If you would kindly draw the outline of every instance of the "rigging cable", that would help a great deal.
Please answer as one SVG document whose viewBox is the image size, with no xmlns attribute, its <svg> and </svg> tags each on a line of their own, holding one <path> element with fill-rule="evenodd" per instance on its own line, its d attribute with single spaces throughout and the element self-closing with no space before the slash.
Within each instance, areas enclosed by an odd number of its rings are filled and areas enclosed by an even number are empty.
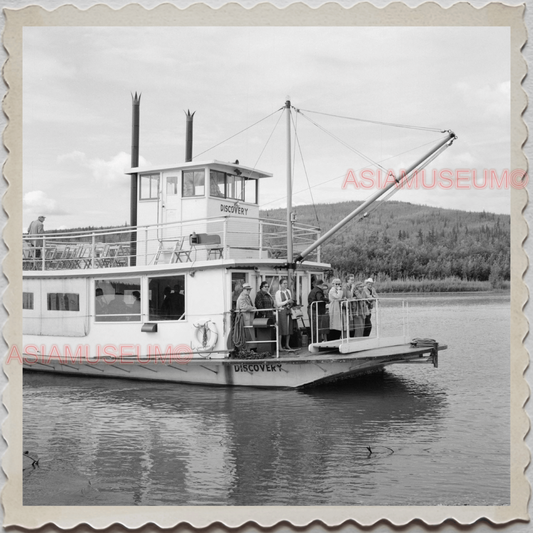
<svg viewBox="0 0 533 533">
<path fill-rule="evenodd" d="M 283 107 L 275 111 L 269 115 L 249 126 L 220 142 L 198 154 L 197 154 L 192 158 L 194 159 L 215 148 L 220 145 L 237 136 L 247 130 L 253 127 L 263 121 L 269 118 L 281 110 L 284 109 L 284 105 Z"/>
<path fill-rule="evenodd" d="M 303 111 L 332 117 L 339 118 L 361 122 L 369 123 L 393 127 L 409 129 L 414 129 L 426 131 L 431 131 L 443 133 L 447 131 L 444 129 L 402 124 L 385 122 L 344 116 L 309 110 L 296 110 L 299 111 Z"/>
<path fill-rule="evenodd" d="M 383 163 L 388 160 L 401 156 L 429 145 L 434 144 L 435 140 L 433 140 L 416 147 L 394 155 L 382 160 L 381 163 Z M 347 174 L 343 174 L 329 179 L 315 185 L 310 188 L 315 188 L 326 184 L 341 178 Z M 284 199 L 284 198 L 279 198 L 262 204 L 262 207 L 269 204 L 277 202 Z M 306 191 L 305 190 L 301 190 L 294 193 L 298 194 Z M 360 167 L 357 171 L 364 169 L 366 167 Z"/>
<path fill-rule="evenodd" d="M 393 195 L 403 188 L 405 184 L 410 182 L 416 174 L 422 170 L 440 155 L 445 150 L 451 145 L 447 143 L 440 148 L 430 157 L 413 170 L 410 176 L 399 186 L 394 187 L 378 202 L 374 202 L 367 211 L 366 211 L 354 221 L 359 221 L 367 217 Z M 350 224 L 348 224 L 339 230 L 338 235 L 342 234 L 349 229 Z"/>
<path fill-rule="evenodd" d="M 313 207 L 315 214 L 316 219 L 318 226 L 320 226 L 320 222 L 313 195 L 312 190 L 309 179 L 308 174 L 302 152 L 301 146 L 297 132 L 296 124 L 294 125 L 295 133 L 295 150 L 297 144 L 305 175 L 308 186 L 309 194 L 310 194 Z"/>
<path fill-rule="evenodd" d="M 252 171 L 255 171 L 259 162 L 271 139 L 283 115 L 283 114 L 280 113 L 279 117 L 266 142 L 264 146 L 257 159 L 252 168 Z M 281 108 L 279 111 L 285 108 Z M 268 116 L 272 116 L 274 113 L 273 114 Z"/>
<path fill-rule="evenodd" d="M 321 126 L 310 118 L 303 114 L 300 110 L 296 109 L 296 111 L 322 131 L 330 136 L 344 146 L 364 159 L 373 165 L 379 167 L 386 172 L 386 169 L 380 165 L 380 164 L 356 149 L 351 146 L 344 141 Z"/>
</svg>

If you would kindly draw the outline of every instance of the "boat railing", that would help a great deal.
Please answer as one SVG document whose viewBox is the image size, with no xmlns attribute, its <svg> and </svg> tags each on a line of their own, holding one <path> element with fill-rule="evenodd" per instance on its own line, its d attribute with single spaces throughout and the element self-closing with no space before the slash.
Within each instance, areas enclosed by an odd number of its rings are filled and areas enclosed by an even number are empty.
<svg viewBox="0 0 533 533">
<path fill-rule="evenodd" d="M 23 270 L 97 269 L 141 265 L 166 264 L 201 260 L 249 258 L 253 259 L 276 258 L 287 259 L 285 222 L 268 218 L 264 219 L 258 218 L 238 220 L 225 216 L 145 226 L 115 228 L 83 231 L 69 231 L 36 235 L 23 235 Z M 303 250 L 321 236 L 317 227 L 294 223 L 293 251 Z M 320 250 L 315 257 L 320 262 Z"/>
<path fill-rule="evenodd" d="M 275 346 L 275 357 L 280 358 L 279 315 L 279 308 L 266 308 L 255 311 L 242 311 L 236 310 L 235 312 L 243 315 L 249 313 L 253 313 L 254 317 L 252 325 L 244 325 L 245 338 L 243 339 L 243 343 L 248 349 L 259 353 L 264 352 L 269 352 L 268 347 Z"/>
<path fill-rule="evenodd" d="M 340 306 L 338 310 L 341 330 L 340 344 L 352 342 L 356 339 L 365 338 L 408 338 L 408 303 L 404 299 L 396 298 L 368 298 L 362 299 L 352 298 L 339 301 Z M 327 341 L 331 326 L 331 316 L 335 313 L 332 308 L 335 304 L 317 301 L 312 303 L 310 307 L 311 345 Z"/>
</svg>

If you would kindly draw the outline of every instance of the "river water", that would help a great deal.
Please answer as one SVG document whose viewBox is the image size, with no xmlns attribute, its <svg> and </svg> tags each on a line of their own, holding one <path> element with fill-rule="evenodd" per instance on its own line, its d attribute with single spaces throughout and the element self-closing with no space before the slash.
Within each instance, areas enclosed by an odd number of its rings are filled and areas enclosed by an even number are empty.
<svg viewBox="0 0 533 533">
<path fill-rule="evenodd" d="M 394 365 L 379 375 L 305 391 L 216 388 L 123 380 L 71 377 L 34 372 L 24 373 L 23 449 L 39 455 L 40 467 L 24 470 L 24 505 L 485 505 L 509 505 L 510 501 L 510 301 L 508 293 L 409 296 L 410 335 L 435 338 L 450 347 L 440 355 L 438 370 L 430 365 Z"/>
</svg>

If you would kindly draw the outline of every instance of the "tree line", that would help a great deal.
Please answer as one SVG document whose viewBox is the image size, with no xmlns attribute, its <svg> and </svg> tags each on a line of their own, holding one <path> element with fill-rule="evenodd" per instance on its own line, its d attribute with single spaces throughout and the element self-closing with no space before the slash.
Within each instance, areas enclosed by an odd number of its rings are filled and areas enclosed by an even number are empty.
<svg viewBox="0 0 533 533">
<path fill-rule="evenodd" d="M 453 277 L 470 281 L 490 281 L 494 287 L 510 278 L 510 216 L 484 212 L 470 212 L 416 205 L 405 202 L 383 202 L 377 209 L 366 217 L 352 221 L 329 241 L 322 245 L 321 259 L 338 271 L 358 273 L 393 280 L 413 278 L 418 279 L 443 279 Z M 319 226 L 322 234 L 356 208 L 362 202 L 343 202 L 345 203 L 298 206 L 294 208 L 298 222 Z M 262 216 L 284 219 L 285 209 L 263 211 Z"/>
</svg>

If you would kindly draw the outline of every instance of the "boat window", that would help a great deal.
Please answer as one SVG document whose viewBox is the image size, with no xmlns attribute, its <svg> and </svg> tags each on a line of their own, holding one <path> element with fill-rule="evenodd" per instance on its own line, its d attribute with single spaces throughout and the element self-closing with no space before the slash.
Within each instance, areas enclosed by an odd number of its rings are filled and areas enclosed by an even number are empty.
<svg viewBox="0 0 533 533">
<path fill-rule="evenodd" d="M 232 272 L 232 309 L 235 309 L 237 300 L 241 292 L 242 292 L 244 283 L 246 283 L 247 275 L 245 272 Z"/>
<path fill-rule="evenodd" d="M 30 292 L 23 292 L 23 309 L 33 310 L 34 308 L 34 294 Z"/>
<path fill-rule="evenodd" d="M 216 197 L 225 197 L 226 195 L 225 188 L 225 184 L 226 174 L 220 171 L 216 171 L 210 170 L 210 195 Z"/>
<path fill-rule="evenodd" d="M 245 189 L 245 202 L 250 203 L 257 204 L 258 193 L 257 195 L 258 180 L 254 179 L 245 179 L 244 183 Z"/>
<path fill-rule="evenodd" d="M 79 294 L 71 293 L 47 293 L 47 310 L 52 311 L 79 311 Z"/>
<path fill-rule="evenodd" d="M 205 194 L 205 170 L 183 170 L 183 197 L 204 196 Z"/>
<path fill-rule="evenodd" d="M 213 197 L 218 197 L 244 201 L 248 203 L 257 203 L 257 180 L 253 179 L 248 179 L 240 176 L 229 174 L 220 171 L 210 170 L 210 195 Z"/>
<path fill-rule="evenodd" d="M 185 275 L 176 275 L 178 276 L 159 277 L 149 279 L 149 320 L 159 321 L 168 320 L 185 320 Z"/>
<path fill-rule="evenodd" d="M 159 174 L 152 174 L 150 175 L 140 175 L 140 200 L 152 200 L 158 198 L 159 186 Z"/>
<path fill-rule="evenodd" d="M 95 280 L 95 322 L 139 321 L 141 318 L 141 299 L 140 278 L 126 278 L 117 280 Z"/>
<path fill-rule="evenodd" d="M 167 183 L 166 192 L 167 196 L 170 195 L 177 195 L 178 193 L 178 180 L 177 176 L 168 176 L 170 177 L 167 177 L 166 185 Z"/>
</svg>

